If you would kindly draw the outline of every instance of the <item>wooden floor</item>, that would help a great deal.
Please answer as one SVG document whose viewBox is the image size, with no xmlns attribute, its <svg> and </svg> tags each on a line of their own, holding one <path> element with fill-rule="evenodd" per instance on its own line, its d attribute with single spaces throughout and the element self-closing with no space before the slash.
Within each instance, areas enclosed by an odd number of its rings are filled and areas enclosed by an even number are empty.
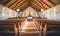
<svg viewBox="0 0 60 36">
<path fill-rule="evenodd" d="M 31 21 L 22 26 L 21 35 L 22 36 L 39 36 L 39 33 L 36 26 L 33 21 Z"/>
</svg>

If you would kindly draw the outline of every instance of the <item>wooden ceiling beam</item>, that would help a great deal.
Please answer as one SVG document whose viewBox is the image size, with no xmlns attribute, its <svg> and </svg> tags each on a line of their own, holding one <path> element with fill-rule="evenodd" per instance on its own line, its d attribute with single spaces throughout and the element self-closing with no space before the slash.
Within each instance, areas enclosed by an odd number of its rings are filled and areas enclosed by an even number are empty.
<svg viewBox="0 0 60 36">
<path fill-rule="evenodd" d="M 40 3 L 34 0 L 31 2 L 33 2 L 42 8 L 42 6 L 43 5 L 39 4 Z"/>
<path fill-rule="evenodd" d="M 33 2 L 31 0 L 31 7 L 38 11 L 40 11 L 41 7 L 40 7 Z"/>
<path fill-rule="evenodd" d="M 13 8 L 12 9 L 16 7 L 18 3 L 19 5 L 19 3 L 23 1 L 21 0 L 16 0 L 18 1 L 9 7 L 9 8 Z"/>
<path fill-rule="evenodd" d="M 17 6 L 12 9 L 17 9 L 18 8 L 22 5 L 25 4 L 26 0 L 25 0 L 21 2 L 16 5 Z"/>
<path fill-rule="evenodd" d="M 49 8 L 51 8 L 46 5 L 44 3 L 43 5 L 46 9 L 45 10 Z"/>
<path fill-rule="evenodd" d="M 36 6 L 41 9 L 41 7 L 40 7 L 36 4 L 34 2 L 30 2 L 32 3 Z"/>
<path fill-rule="evenodd" d="M 37 1 L 40 3 L 41 3 L 43 9 L 45 9 L 49 8 L 44 2 L 36 0 Z M 46 7 L 45 8 L 45 6 L 46 6 Z"/>
<path fill-rule="evenodd" d="M 4 5 L 7 7 L 8 7 L 14 4 L 17 0 L 12 0 L 6 4 Z"/>
<path fill-rule="evenodd" d="M 53 6 L 54 6 L 52 3 L 47 0 L 41 0 L 42 2 L 51 8 Z"/>
<path fill-rule="evenodd" d="M 29 6 L 33 7 L 35 10 L 40 11 L 40 9 L 44 9 L 44 10 L 52 7 L 53 6 L 57 5 L 52 2 L 48 0 L 39 0 L 41 1 L 37 0 L 28 0 L 30 1 L 26 0 L 10 0 L 10 1 L 5 3 L 5 7 L 6 6 L 14 10 L 18 9 L 19 7 L 22 11 L 23 10 L 26 8 Z M 25 7 L 24 8 L 24 6 L 25 6 Z M 27 7 L 26 7 L 26 6 L 27 6 Z"/>
<path fill-rule="evenodd" d="M 54 5 L 56 6 L 56 4 L 49 0 L 48 1 L 50 2 Z"/>
<path fill-rule="evenodd" d="M 49 8 L 52 7 L 41 0 L 38 2 L 42 2 L 43 4 L 44 6 L 44 4 L 48 6 Z"/>
<path fill-rule="evenodd" d="M 13 10 L 20 9 L 20 11 L 23 11 L 21 9 L 24 9 L 24 6 L 27 6 L 28 2 L 21 3 L 24 4 Z"/>
<path fill-rule="evenodd" d="M 12 0 L 9 0 L 7 1 L 2 5 L 4 5 L 11 1 Z"/>
<path fill-rule="evenodd" d="M 30 6 L 38 12 L 40 12 L 40 9 L 39 11 L 40 8 L 37 8 L 34 4 L 30 4 L 32 5 Z"/>
<path fill-rule="evenodd" d="M 23 11 L 30 6 L 27 5 L 27 2 L 25 5 L 20 8 L 18 8 L 22 11 Z"/>
<path fill-rule="evenodd" d="M 41 4 L 37 4 L 39 3 L 35 1 L 30 1 L 32 2 L 41 9 L 42 7 L 42 5 Z"/>
<path fill-rule="evenodd" d="M 40 9 L 47 9 L 42 5 L 44 4 L 40 2 L 37 0 L 33 0 L 36 1 L 37 4 L 39 4 L 39 6 L 43 7 Z"/>
</svg>

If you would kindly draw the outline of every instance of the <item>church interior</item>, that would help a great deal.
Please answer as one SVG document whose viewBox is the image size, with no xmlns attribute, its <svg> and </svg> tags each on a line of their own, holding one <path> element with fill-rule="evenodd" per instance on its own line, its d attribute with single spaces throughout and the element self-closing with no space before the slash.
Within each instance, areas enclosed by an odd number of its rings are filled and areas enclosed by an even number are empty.
<svg viewBox="0 0 60 36">
<path fill-rule="evenodd" d="M 0 0 L 0 36 L 60 36 L 60 0 Z"/>
</svg>

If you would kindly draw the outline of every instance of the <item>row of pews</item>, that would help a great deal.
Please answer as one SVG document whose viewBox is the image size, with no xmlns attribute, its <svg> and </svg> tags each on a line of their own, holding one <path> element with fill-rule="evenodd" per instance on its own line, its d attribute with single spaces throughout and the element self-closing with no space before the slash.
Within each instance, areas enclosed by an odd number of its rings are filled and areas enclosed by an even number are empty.
<svg viewBox="0 0 60 36">
<path fill-rule="evenodd" d="M 27 19 L 25 18 L 9 18 L 11 19 L 4 20 L 0 20 L 0 35 L 3 36 L 18 36 L 20 30 L 22 25 L 21 23 L 25 21 Z M 33 18 L 33 20 L 37 22 L 39 24 L 37 26 L 39 30 L 42 34 L 41 36 L 60 36 L 60 21 L 54 20 L 50 20 L 37 18 Z"/>
<path fill-rule="evenodd" d="M 18 35 L 19 25 L 19 24 L 26 19 L 22 18 L 24 19 L 20 18 L 21 19 L 17 18 L 10 18 L 6 20 L 0 20 L 0 36 L 17 36 Z"/>
<path fill-rule="evenodd" d="M 42 27 L 44 35 L 43 33 L 44 36 L 46 35 L 47 36 L 60 36 L 60 21 L 58 20 L 52 20 L 40 19 L 36 19 L 36 21 L 42 23 Z"/>
</svg>

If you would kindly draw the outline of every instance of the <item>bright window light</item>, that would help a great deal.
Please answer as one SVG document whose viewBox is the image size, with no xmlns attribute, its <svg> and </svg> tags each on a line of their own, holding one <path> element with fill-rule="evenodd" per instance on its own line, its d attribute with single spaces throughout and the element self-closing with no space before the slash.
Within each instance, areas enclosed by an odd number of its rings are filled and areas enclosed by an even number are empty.
<svg viewBox="0 0 60 36">
<path fill-rule="evenodd" d="M 5 14 L 4 11 L 5 13 L 5 8 L 2 8 L 2 15 L 4 18 Z"/>
</svg>

